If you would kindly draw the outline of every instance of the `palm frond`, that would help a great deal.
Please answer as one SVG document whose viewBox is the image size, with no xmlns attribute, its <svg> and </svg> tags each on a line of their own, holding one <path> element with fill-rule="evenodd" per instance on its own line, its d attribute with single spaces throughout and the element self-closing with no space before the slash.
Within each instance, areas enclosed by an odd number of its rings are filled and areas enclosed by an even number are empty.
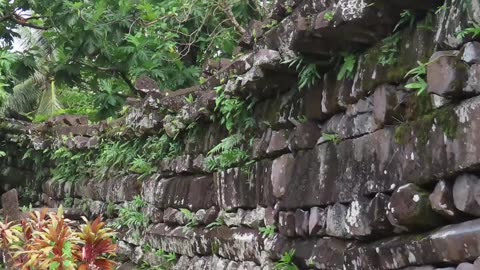
<svg viewBox="0 0 480 270">
<path fill-rule="evenodd" d="M 36 114 L 39 115 L 51 116 L 52 115 L 59 110 L 63 108 L 62 107 L 57 97 L 54 82 L 52 81 L 50 86 L 47 86 L 41 97 L 38 108 Z"/>
<path fill-rule="evenodd" d="M 13 92 L 7 96 L 5 101 L 0 108 L 0 114 L 3 114 L 8 111 L 15 111 L 21 113 L 28 113 L 34 111 L 39 99 L 42 94 L 43 90 L 35 81 L 35 80 L 32 76 L 24 81 L 18 84 L 13 88 Z"/>
</svg>

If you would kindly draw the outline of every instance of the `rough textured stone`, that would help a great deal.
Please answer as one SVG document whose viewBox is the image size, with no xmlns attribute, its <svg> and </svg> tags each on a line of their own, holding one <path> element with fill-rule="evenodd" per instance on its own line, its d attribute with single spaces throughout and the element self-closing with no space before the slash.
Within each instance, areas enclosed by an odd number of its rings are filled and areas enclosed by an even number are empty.
<svg viewBox="0 0 480 270">
<path fill-rule="evenodd" d="M 296 227 L 295 220 L 295 213 L 293 212 L 285 212 L 281 211 L 279 214 L 279 223 L 278 227 L 279 233 L 286 236 L 291 237 L 295 236 Z"/>
<path fill-rule="evenodd" d="M 256 209 L 249 211 L 247 210 L 245 215 L 242 219 L 241 224 L 248 227 L 258 229 L 258 228 L 263 226 L 264 225 L 265 213 L 265 208 L 257 207 Z"/>
<path fill-rule="evenodd" d="M 241 168 L 235 168 L 224 171 L 214 173 L 214 179 L 218 206 L 227 211 L 233 210 L 239 208 L 255 208 L 256 204 L 256 185 L 254 177 L 248 176 Z"/>
<path fill-rule="evenodd" d="M 213 179 L 212 175 L 204 176 L 185 176 L 181 175 L 172 178 L 160 180 L 155 189 L 155 205 L 159 208 L 175 207 L 176 208 L 186 208 L 193 211 L 197 211 L 199 209 L 207 209 L 214 205 L 214 192 L 215 194 Z"/>
<path fill-rule="evenodd" d="M 236 212 L 227 213 L 225 212 L 221 213 L 220 215 L 225 224 L 229 227 L 239 227 L 241 224 L 242 218 L 244 217 L 245 213 L 245 211 L 241 209 L 240 209 Z"/>
<path fill-rule="evenodd" d="M 267 147 L 266 153 L 269 155 L 276 155 L 287 152 L 288 150 L 288 143 L 289 131 L 287 130 L 281 130 L 277 131 L 273 131 L 268 148 Z"/>
<path fill-rule="evenodd" d="M 408 184 L 398 188 L 391 196 L 389 207 L 389 214 L 390 222 L 395 226 L 405 227 L 408 230 L 418 228 L 423 229 L 436 227 L 442 224 L 442 221 L 438 214 L 434 212 L 430 204 L 428 192 L 421 189 L 413 184 Z"/>
<path fill-rule="evenodd" d="M 460 212 L 456 209 L 453 198 L 453 185 L 445 180 L 442 180 L 437 183 L 434 190 L 429 197 L 430 203 L 434 211 L 446 218 L 453 221 L 457 219 L 461 216 Z"/>
<path fill-rule="evenodd" d="M 211 254 L 213 245 L 219 256 L 232 260 L 243 261 L 251 261 L 258 262 L 260 257 L 260 241 L 261 237 L 258 232 L 250 229 L 238 228 L 217 227 L 210 230 L 203 230 L 199 228 L 194 228 L 190 230 L 183 227 L 179 227 L 173 228 L 169 227 L 164 224 L 157 224 L 146 231 L 146 240 L 153 248 L 161 249 L 183 255 L 193 256 L 196 255 L 207 255 Z"/>
<path fill-rule="evenodd" d="M 473 264 L 469 263 L 462 263 L 457 266 L 456 270 L 476 270 L 475 266 Z"/>
<path fill-rule="evenodd" d="M 468 75 L 468 79 L 466 84 L 464 90 L 467 94 L 475 94 L 475 95 L 480 93 L 480 64 L 474 64 L 469 68 Z"/>
<path fill-rule="evenodd" d="M 150 222 L 154 223 L 154 224 L 163 222 L 163 214 L 164 214 L 162 210 L 150 204 L 146 204 L 148 205 L 143 209 L 144 214 L 149 218 Z"/>
<path fill-rule="evenodd" d="M 357 246 L 346 252 L 345 263 L 346 269 L 360 269 L 364 270 L 385 269 L 398 269 L 415 265 L 433 265 L 443 263 L 453 264 L 464 261 L 472 261 L 480 255 L 480 249 L 478 245 L 480 226 L 480 220 L 476 220 L 448 226 L 423 235 L 396 237 L 382 241 L 363 246 Z"/>
<path fill-rule="evenodd" d="M 314 207 L 310 209 L 309 218 L 309 235 L 314 236 L 316 236 L 325 235 L 326 231 L 326 224 L 327 212 L 324 208 Z"/>
<path fill-rule="evenodd" d="M 378 193 L 370 202 L 367 209 L 368 220 L 373 233 L 372 237 L 378 237 L 392 232 L 392 226 L 388 219 L 387 213 L 388 211 L 388 204 L 390 201 L 390 197 L 382 193 Z"/>
<path fill-rule="evenodd" d="M 18 194 L 16 189 L 13 189 L 6 192 L 1 195 L 1 202 L 3 210 L 3 214 L 6 221 L 17 221 L 21 219 L 22 215 L 22 213 L 19 207 Z"/>
<path fill-rule="evenodd" d="M 428 127 L 424 138 L 426 143 L 421 143 L 418 138 L 422 134 L 420 130 L 411 130 L 402 133 L 392 128 L 388 127 L 358 138 L 342 141 L 337 145 L 330 143 L 318 145 L 311 151 L 300 151 L 294 156 L 286 155 L 279 158 L 276 169 L 272 175 L 272 184 L 275 179 L 275 189 L 282 198 L 280 207 L 290 209 L 297 208 L 310 207 L 338 202 L 350 202 L 361 194 L 373 194 L 379 192 L 389 192 L 401 185 L 408 183 L 420 183 L 433 182 L 435 178 L 446 178 L 454 176 L 458 170 L 474 169 L 480 165 L 480 152 L 473 147 L 480 138 L 480 122 L 476 116 L 480 113 L 480 97 L 474 97 L 463 102 L 451 110 L 444 111 L 452 117 L 441 125 L 437 122 Z M 453 137 L 447 137 L 442 126 L 451 130 Z M 280 192 L 287 189 L 288 193 Z"/>
<path fill-rule="evenodd" d="M 141 191 L 141 186 L 137 175 L 131 175 L 123 177 L 117 179 L 111 179 L 107 181 L 107 186 L 106 190 L 107 190 L 106 200 L 109 202 L 118 202 L 129 201 L 134 200 L 135 196 L 140 195 Z"/>
<path fill-rule="evenodd" d="M 218 207 L 214 206 L 213 206 L 208 209 L 207 210 L 204 217 L 201 221 L 202 224 L 209 224 L 213 222 L 217 219 L 219 212 L 219 211 Z"/>
<path fill-rule="evenodd" d="M 348 243 L 342 240 L 330 237 L 326 238 L 309 238 L 305 239 L 291 238 L 281 236 L 268 240 L 265 243 L 265 248 L 270 254 L 270 258 L 277 262 L 287 251 L 295 250 L 295 264 L 301 268 L 299 269 L 306 269 L 339 270 L 343 269 L 344 257 L 348 244 Z"/>
<path fill-rule="evenodd" d="M 295 212 L 295 232 L 297 236 L 307 236 L 309 231 L 309 213 L 308 211 L 304 211 L 298 208 Z"/>
<path fill-rule="evenodd" d="M 346 223 L 346 234 L 353 237 L 358 238 L 364 238 L 370 236 L 372 233 L 372 229 L 370 225 L 370 221 L 368 218 L 368 207 L 369 201 L 365 199 L 356 200 L 351 203 L 348 208 L 345 221 Z"/>
<path fill-rule="evenodd" d="M 480 268 L 480 257 L 478 258 L 474 261 L 474 265 L 475 267 Z"/>
<path fill-rule="evenodd" d="M 321 129 L 318 124 L 308 121 L 310 122 L 300 123 L 296 126 L 294 130 L 290 135 L 289 142 L 289 148 L 295 150 L 304 149 L 308 149 L 313 148 L 316 144 L 321 135 Z"/>
<path fill-rule="evenodd" d="M 470 174 L 465 174 L 456 178 L 453 188 L 453 197 L 456 208 L 463 212 L 477 216 L 480 216 L 480 198 L 477 198 L 477 195 L 480 191 L 480 180 L 477 176 Z"/>
<path fill-rule="evenodd" d="M 403 112 L 403 108 L 401 105 L 405 98 L 406 94 L 398 90 L 395 86 L 391 85 L 382 85 L 376 89 L 373 95 L 373 115 L 376 123 L 380 125 L 387 125 L 396 123 L 400 118 L 401 120 Z"/>
<path fill-rule="evenodd" d="M 288 185 L 291 180 L 290 176 L 293 170 L 294 162 L 295 164 L 295 157 L 291 154 L 286 154 L 274 160 L 272 166 L 272 174 L 271 178 L 273 189 L 273 195 L 277 198 L 282 198 L 285 194 L 287 190 Z"/>
<path fill-rule="evenodd" d="M 462 54 L 461 59 L 465 62 L 470 65 L 475 64 L 479 64 L 480 62 L 480 43 L 478 42 L 470 42 L 466 44 L 465 44 L 462 50 Z"/>
<path fill-rule="evenodd" d="M 344 205 L 340 203 L 336 203 L 331 207 L 329 207 L 327 211 L 326 228 L 326 234 L 332 236 L 342 238 L 347 237 L 346 219 L 348 208 Z"/>
<path fill-rule="evenodd" d="M 467 73 L 469 68 L 456 56 L 455 52 L 439 52 L 432 56 L 431 62 L 427 67 L 427 74 L 428 92 L 437 94 L 441 96 L 451 97 L 460 95 L 464 85 L 468 77 Z"/>
<path fill-rule="evenodd" d="M 179 214 L 181 214 L 179 210 L 172 208 L 168 208 L 163 211 L 163 219 L 166 224 L 170 224 L 174 225 L 179 223 L 178 222 L 177 218 Z"/>
</svg>

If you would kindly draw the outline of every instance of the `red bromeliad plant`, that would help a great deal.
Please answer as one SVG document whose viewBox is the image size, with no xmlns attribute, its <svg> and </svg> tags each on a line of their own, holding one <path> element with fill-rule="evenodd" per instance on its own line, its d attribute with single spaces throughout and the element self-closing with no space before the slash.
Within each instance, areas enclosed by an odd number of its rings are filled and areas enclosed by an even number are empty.
<svg viewBox="0 0 480 270">
<path fill-rule="evenodd" d="M 29 219 L 22 220 L 20 224 L 7 223 L 7 224 L 0 223 L 1 248 L 5 251 L 8 264 L 16 269 L 29 270 L 41 270 L 45 269 L 56 270 L 113 270 L 116 264 L 108 258 L 114 256 L 117 248 L 111 239 L 115 234 L 111 229 L 105 228 L 105 224 L 100 216 L 92 223 L 87 222 L 80 230 L 72 225 L 70 221 L 63 217 L 63 209 L 61 206 L 56 214 L 45 211 L 31 213 Z"/>
</svg>

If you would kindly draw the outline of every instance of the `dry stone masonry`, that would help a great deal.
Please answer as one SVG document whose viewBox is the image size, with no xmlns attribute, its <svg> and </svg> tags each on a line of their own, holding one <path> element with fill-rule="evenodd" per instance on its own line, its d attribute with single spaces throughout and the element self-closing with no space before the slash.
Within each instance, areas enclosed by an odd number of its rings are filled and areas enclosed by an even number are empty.
<svg viewBox="0 0 480 270">
<path fill-rule="evenodd" d="M 156 171 L 147 175 L 119 172 L 72 183 L 47 179 L 41 186 L 41 203 L 49 207 L 70 204 L 92 216 L 103 214 L 114 222 L 122 205 L 141 197 L 146 204 L 141 211 L 148 217 L 149 225 L 139 233 L 131 229 L 120 231 L 119 251 L 126 262 L 121 269 L 131 269 L 145 262 L 152 266 L 166 263 L 154 250 L 178 254 L 172 269 L 238 269 L 261 270 L 273 269 L 284 253 L 294 249 L 294 262 L 301 269 L 355 270 L 432 269 L 480 269 L 480 67 L 480 44 L 469 34 L 460 40 L 457 33 L 480 22 L 480 4 L 478 0 L 389 0 L 276 0 L 267 22 L 251 22 L 248 33 L 240 40 L 241 52 L 236 59 L 212 63 L 205 69 L 204 83 L 200 86 L 164 94 L 143 89 L 147 96 L 141 100 L 133 100 L 126 116 L 116 121 L 90 124 L 84 116 L 62 116 L 37 125 L 2 119 L 0 141 L 8 156 L 0 160 L 0 182 L 4 192 L 14 187 L 21 191 L 30 186 L 37 173 L 55 165 L 55 161 L 32 164 L 22 157 L 28 148 L 38 152 L 63 146 L 73 151 L 97 151 L 104 138 L 116 138 L 121 141 L 167 135 L 171 138 L 181 138 L 184 148 L 179 156 L 161 158 L 155 163 Z M 252 113 L 256 125 L 248 144 L 240 146 L 250 155 L 251 163 L 214 170 L 207 165 L 210 150 L 230 134 L 215 118 L 220 87 L 225 95 L 247 101 L 255 100 Z M 298 57 L 315 65 L 318 75 L 312 84 L 300 89 L 298 72 L 283 61 Z M 419 95 L 408 86 L 420 79 L 408 73 L 424 62 L 425 72 L 418 75 L 427 84 L 424 94 Z M 193 123 L 201 128 L 194 138 L 182 137 Z M 349 56 L 354 62 L 350 72 L 345 70 Z M 275 228 L 275 234 L 264 233 Z"/>
</svg>

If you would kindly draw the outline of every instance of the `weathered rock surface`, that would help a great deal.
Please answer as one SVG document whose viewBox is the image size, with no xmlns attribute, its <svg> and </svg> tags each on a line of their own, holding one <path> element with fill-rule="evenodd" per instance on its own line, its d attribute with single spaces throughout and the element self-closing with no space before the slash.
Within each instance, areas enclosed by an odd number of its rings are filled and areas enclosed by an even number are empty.
<svg viewBox="0 0 480 270">
<path fill-rule="evenodd" d="M 441 96 L 452 97 L 460 95 L 464 85 L 468 77 L 468 66 L 457 57 L 458 52 L 451 51 L 449 52 L 439 52 L 433 55 L 427 67 L 427 74 L 428 92 L 437 94 Z"/>
<path fill-rule="evenodd" d="M 401 236 L 363 246 L 354 247 L 346 253 L 345 262 L 346 269 L 363 269 L 367 270 L 380 269 L 398 269 L 412 265 L 427 265 L 441 262 L 446 263 L 458 263 L 464 261 L 472 261 L 480 254 L 480 250 L 477 243 L 479 235 L 480 225 L 479 219 L 458 224 L 447 226 L 427 234 L 414 236 Z"/>
<path fill-rule="evenodd" d="M 17 189 L 13 189 L 1 195 L 1 202 L 3 210 L 3 215 L 5 220 L 10 221 L 19 221 L 22 217 L 22 213 L 20 209 L 18 198 L 18 194 L 16 190 Z"/>
<path fill-rule="evenodd" d="M 429 199 L 433 210 L 449 220 L 455 220 L 461 217 L 461 215 L 457 208 L 455 207 L 453 193 L 453 185 L 445 180 L 440 180 L 437 184 L 432 194 L 430 194 Z"/>
<path fill-rule="evenodd" d="M 453 188 L 453 196 L 455 205 L 460 211 L 477 216 L 480 216 L 480 203 L 477 195 L 480 191 L 480 178 L 474 175 L 469 174 L 465 174 L 458 177 L 455 181 Z"/>
<path fill-rule="evenodd" d="M 442 224 L 442 220 L 438 214 L 431 207 L 429 199 L 429 193 L 412 184 L 408 184 L 400 187 L 392 194 L 389 205 L 389 217 L 392 224 L 396 226 L 404 227 L 409 230 L 417 228 L 421 229 L 437 227 Z"/>
</svg>

